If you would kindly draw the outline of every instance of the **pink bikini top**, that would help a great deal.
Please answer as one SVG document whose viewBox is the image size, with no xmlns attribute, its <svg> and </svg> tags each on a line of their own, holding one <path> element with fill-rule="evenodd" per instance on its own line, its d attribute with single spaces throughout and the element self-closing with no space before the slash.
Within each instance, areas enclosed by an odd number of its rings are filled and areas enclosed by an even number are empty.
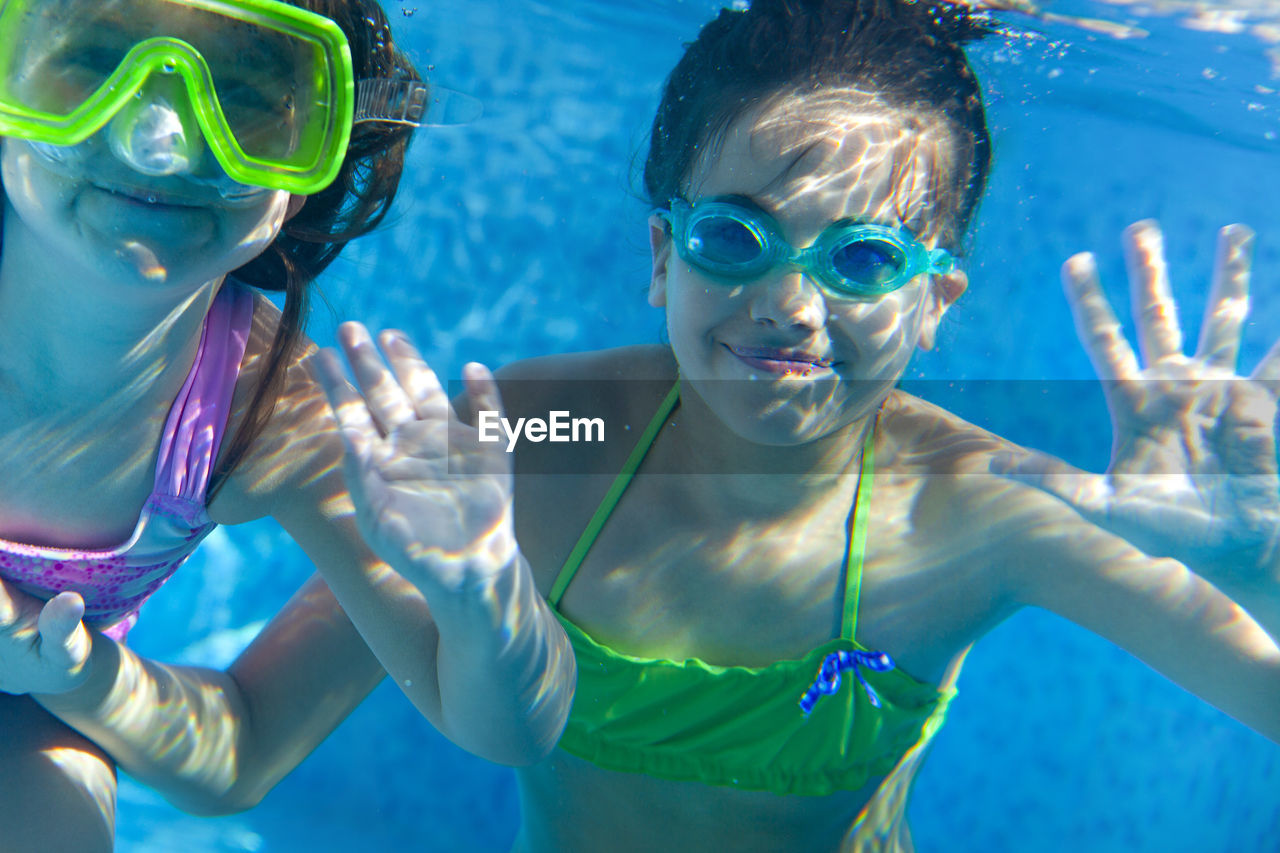
<svg viewBox="0 0 1280 853">
<path fill-rule="evenodd" d="M 252 323 L 254 299 L 251 291 L 228 281 L 219 291 L 206 318 L 194 364 L 170 410 L 160 442 L 153 493 L 146 500 L 132 535 L 121 545 L 101 551 L 29 545 L 0 539 L 0 577 L 17 584 L 20 589 L 45 599 L 67 589 L 80 593 L 86 602 L 85 622 L 120 640 L 137 620 L 139 606 L 171 576 L 215 525 L 207 514 L 206 491 L 228 420 L 233 394 Z"/>
</svg>

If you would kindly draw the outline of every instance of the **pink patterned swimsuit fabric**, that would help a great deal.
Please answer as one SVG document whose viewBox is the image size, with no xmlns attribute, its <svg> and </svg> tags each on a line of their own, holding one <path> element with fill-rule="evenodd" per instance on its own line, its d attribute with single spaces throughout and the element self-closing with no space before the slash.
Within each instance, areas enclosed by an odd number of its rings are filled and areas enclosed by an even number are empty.
<svg viewBox="0 0 1280 853">
<path fill-rule="evenodd" d="M 0 576 L 27 592 L 46 599 L 66 589 L 80 593 L 85 601 L 87 623 L 120 640 L 137 620 L 139 606 L 173 574 L 215 525 L 207 514 L 206 493 L 212 468 L 225 432 L 235 386 L 252 323 L 254 298 L 251 292 L 228 281 L 220 290 L 205 321 L 194 364 L 170 410 L 160 441 L 154 488 L 143 507 L 132 535 L 122 545 L 102 551 L 28 545 L 0 539 Z"/>
</svg>

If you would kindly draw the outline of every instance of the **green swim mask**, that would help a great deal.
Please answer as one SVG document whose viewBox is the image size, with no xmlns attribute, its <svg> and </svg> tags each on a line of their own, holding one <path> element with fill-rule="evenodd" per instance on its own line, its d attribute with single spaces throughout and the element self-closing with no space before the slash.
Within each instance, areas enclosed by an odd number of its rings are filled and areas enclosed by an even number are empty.
<svg viewBox="0 0 1280 853">
<path fill-rule="evenodd" d="M 203 153 L 201 136 L 230 181 L 242 186 L 310 194 L 325 188 L 339 173 L 354 122 L 374 120 L 420 125 L 427 104 L 427 86 L 419 81 L 354 80 L 349 45 L 343 32 L 331 19 L 276 0 L 0 0 L 0 134 L 33 142 L 54 162 L 74 159 L 69 152 L 109 124 L 111 149 L 132 168 L 150 177 L 198 171 L 194 165 Z"/>
<path fill-rule="evenodd" d="M 810 247 L 797 251 L 785 239 L 775 218 L 735 195 L 698 200 L 694 205 L 680 198 L 672 199 L 669 209 L 655 212 L 671 225 L 675 250 L 681 259 L 692 266 L 715 277 L 732 280 L 757 278 L 778 264 L 797 268 L 837 295 L 871 299 L 896 290 L 921 273 L 940 274 L 952 271 L 955 261 L 945 249 L 927 249 L 909 230 L 874 223 L 839 221 L 826 228 Z"/>
</svg>

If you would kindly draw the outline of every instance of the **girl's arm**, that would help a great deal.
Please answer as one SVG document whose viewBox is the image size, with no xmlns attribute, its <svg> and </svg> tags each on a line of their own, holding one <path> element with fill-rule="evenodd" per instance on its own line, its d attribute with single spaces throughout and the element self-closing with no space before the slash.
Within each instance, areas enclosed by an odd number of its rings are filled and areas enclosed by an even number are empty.
<svg viewBox="0 0 1280 853">
<path fill-rule="evenodd" d="M 1128 541 L 1146 555 L 1177 560 L 1225 592 L 1275 638 L 1280 638 L 1280 479 L 1277 475 L 1275 428 L 1280 387 L 1280 343 L 1273 347 L 1247 378 L 1235 373 L 1242 331 L 1249 307 L 1248 284 L 1253 233 L 1241 225 L 1221 231 L 1215 273 L 1195 355 L 1184 356 L 1177 311 L 1169 286 L 1160 231 L 1154 222 L 1140 222 L 1127 230 L 1125 243 L 1142 360 L 1130 346 L 1100 286 L 1092 256 L 1076 255 L 1063 267 L 1063 280 L 1081 339 L 1101 380 L 1113 424 L 1112 460 L 1105 474 L 1086 474 L 1048 456 L 1033 454 L 1001 464 L 1002 471 L 1065 500 L 1086 519 Z"/>
<path fill-rule="evenodd" d="M 1016 546 L 1005 555 L 1011 592 L 1018 601 L 1052 610 L 1120 644 L 1176 682 L 1277 742 L 1280 738 L 1280 498 L 1274 434 L 1280 373 L 1280 345 L 1271 349 L 1248 379 L 1235 374 L 1241 331 L 1248 309 L 1248 277 L 1252 232 L 1238 225 L 1222 230 L 1214 280 L 1195 356 L 1186 357 L 1166 272 L 1160 232 L 1153 222 L 1142 222 L 1126 231 L 1126 246 L 1142 360 L 1132 351 L 1101 289 L 1092 257 L 1079 254 L 1064 266 L 1063 279 L 1081 338 L 1103 383 L 1114 428 L 1112 459 L 1106 474 L 1091 475 L 1039 454 L 1000 463 L 997 468 L 1048 493 L 1024 502 Z"/>
<path fill-rule="evenodd" d="M 195 668 L 166 667 L 143 661 L 104 637 L 95 637 L 88 665 L 54 663 L 57 678 L 27 678 L 29 685 L 0 686 L 13 692 L 62 693 L 36 696 L 48 709 L 104 747 L 126 769 L 183 808 L 204 814 L 249 807 L 315 747 L 378 682 L 384 666 L 423 714 L 457 744 L 485 758 L 508 764 L 532 763 L 551 751 L 567 716 L 576 671 L 566 637 L 535 588 L 510 534 L 509 470 L 471 470 L 463 478 L 440 477 L 419 439 L 435 422 L 414 413 L 396 434 L 396 444 L 372 434 L 361 440 L 381 453 L 374 467 L 351 466 L 369 538 L 395 562 L 394 568 L 372 554 L 361 537 L 341 469 L 343 451 L 328 404 L 313 380 L 296 371 L 266 433 L 214 504 L 221 521 L 236 522 L 269 514 L 277 518 L 314 561 L 325 582 L 313 579 L 225 673 Z M 39 603 L 29 603 L 21 633 L 30 640 L 19 654 L 39 656 L 40 646 L 74 648 L 80 617 L 39 620 Z M 389 417 L 337 379 L 345 430 L 376 429 L 370 416 Z M 404 391 L 379 362 L 358 369 L 367 386 Z M 453 481 L 474 491 L 449 491 Z"/>
<path fill-rule="evenodd" d="M 158 664 L 142 658 L 114 640 L 84 631 L 74 604 L 79 597 L 66 593 L 45 604 L 0 585 L 0 602 L 8 603 L 8 618 L 0 624 L 0 658 L 10 663 L 21 645 L 30 669 L 41 667 L 44 677 L 0 686 L 18 692 L 48 690 L 33 696 L 52 713 L 99 744 L 129 773 L 158 791 L 177 807 L 199 815 L 225 814 L 252 807 L 311 751 L 357 706 L 385 674 L 323 581 L 314 575 L 226 671 Z"/>
<path fill-rule="evenodd" d="M 514 536 L 511 457 L 499 444 L 479 442 L 477 431 L 458 416 L 438 380 L 406 338 L 393 332 L 383 335 L 390 371 L 363 327 L 349 322 L 338 332 L 360 392 L 345 383 L 333 352 L 320 353 L 316 372 L 328 394 L 346 450 L 342 460 L 350 499 L 333 508 L 344 516 L 327 530 L 354 522 L 364 540 L 383 560 L 356 574 L 321 571 L 392 676 L 433 724 L 462 747 L 501 763 L 528 764 L 545 757 L 555 745 L 568 715 L 576 677 L 574 658 L 562 628 L 537 590 Z M 474 364 L 467 369 L 465 402 L 472 412 L 501 409 L 496 385 L 486 369 Z M 412 636 L 417 626 L 433 626 L 432 635 Z M 389 612 L 402 615 L 398 626 L 388 619 Z"/>
<path fill-rule="evenodd" d="M 203 668 L 167 666 L 144 660 L 110 638 L 84 632 L 78 596 L 65 594 L 45 604 L 6 587 L 0 597 L 0 690 L 32 694 L 45 708 L 104 748 L 121 767 L 183 809 L 196 814 L 223 814 L 252 807 L 309 753 L 356 707 L 385 674 L 348 615 L 373 623 L 366 636 L 389 668 L 398 668 L 403 689 L 434 725 L 458 744 L 490 760 L 516 764 L 537 761 L 553 747 L 566 718 L 571 694 L 572 658 L 559 630 L 542 634 L 536 621 L 545 604 L 524 602 L 524 587 L 498 585 L 492 609 L 476 608 L 485 620 L 503 620 L 512 632 L 494 639 L 490 621 L 481 622 L 473 647 L 464 635 L 453 641 L 457 654 L 445 653 L 451 635 L 433 624 L 421 594 L 381 562 L 372 559 L 357 569 L 333 569 L 352 546 L 334 536 L 332 553 L 320 559 L 347 597 L 345 611 L 318 575 L 311 579 L 225 672 Z M 499 606 L 525 612 L 505 616 Z"/>
<path fill-rule="evenodd" d="M 1196 573 L 1175 560 L 1150 558 L 1125 540 L 1095 526 L 1047 495 L 1019 494 L 1017 515 L 991 531 L 1005 550 L 1001 562 L 1010 599 L 1018 604 L 1037 606 L 1056 613 L 1120 646 L 1177 684 L 1275 742 L 1280 743 L 1280 644 L 1248 611 Z"/>
<path fill-rule="evenodd" d="M 121 767 L 183 809 L 198 814 L 221 814 L 252 807 L 335 728 L 384 676 L 380 659 L 427 718 L 457 744 L 491 760 L 514 764 L 536 761 L 552 749 L 567 716 L 572 690 L 573 662 L 561 629 L 547 630 L 549 615 L 523 565 L 502 574 L 463 603 L 429 612 L 423 594 L 362 548 L 345 496 L 335 495 L 328 504 L 338 518 L 314 522 L 297 510 L 282 512 L 282 523 L 306 547 L 343 601 L 345 611 L 324 581 L 314 576 L 226 671 L 161 665 L 141 658 L 107 637 L 85 634 L 74 594 L 44 604 L 7 588 L 10 618 L 0 624 L 0 667 L 8 677 L 0 687 L 11 692 L 49 691 L 35 696 L 48 710 L 104 748 Z M 335 466 L 316 481 L 340 476 Z"/>
</svg>

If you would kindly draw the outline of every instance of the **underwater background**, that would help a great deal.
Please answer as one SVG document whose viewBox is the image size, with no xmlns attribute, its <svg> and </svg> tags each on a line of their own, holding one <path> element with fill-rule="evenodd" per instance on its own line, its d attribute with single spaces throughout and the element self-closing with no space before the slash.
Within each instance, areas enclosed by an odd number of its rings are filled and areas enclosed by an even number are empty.
<svg viewBox="0 0 1280 853">
<path fill-rule="evenodd" d="M 946 318 L 938 350 L 918 357 L 908 374 L 911 389 L 996 432 L 1098 471 L 1106 465 L 1111 432 L 1100 393 L 1074 333 L 1056 271 L 1070 254 L 1091 249 L 1122 319 L 1129 311 L 1119 232 L 1137 218 L 1159 218 L 1188 342 L 1194 342 L 1207 292 L 1218 226 L 1241 221 L 1257 229 L 1253 306 L 1241 360 L 1247 373 L 1280 332 L 1280 6 L 1272 0 L 1238 0 L 1228 7 L 1197 2 L 1063 2 L 1046 11 L 1112 22 L 1112 27 L 999 13 L 1012 32 L 970 50 L 987 98 L 996 159 L 965 262 L 971 288 Z M 329 306 L 317 305 L 310 333 L 329 344 L 338 320 L 350 318 L 410 331 L 441 375 L 454 378 L 468 359 L 495 365 L 526 356 L 661 340 L 662 316 L 647 306 L 647 212 L 636 191 L 646 134 L 664 76 L 719 3 L 699 0 L 383 0 L 401 44 L 433 82 L 480 99 L 484 116 L 466 125 L 423 129 L 414 143 L 397 207 L 381 233 L 352 244 L 320 281 Z M 998 628 L 969 656 L 949 718 L 920 776 L 909 812 L 918 851 L 1280 852 L 1280 748 L 1195 699 L 1106 642 L 1047 613 L 1027 611 Z M 120 788 L 118 850 L 122 853 L 385 850 L 506 851 L 516 830 L 518 803 L 512 772 L 469 757 L 434 732 L 392 685 L 385 684 L 256 810 L 223 819 L 189 818 L 125 777 Z M 225 666 L 312 571 L 306 558 L 275 525 L 264 523 L 220 530 L 146 607 L 129 641 L 141 653 L 164 660 Z"/>
</svg>

